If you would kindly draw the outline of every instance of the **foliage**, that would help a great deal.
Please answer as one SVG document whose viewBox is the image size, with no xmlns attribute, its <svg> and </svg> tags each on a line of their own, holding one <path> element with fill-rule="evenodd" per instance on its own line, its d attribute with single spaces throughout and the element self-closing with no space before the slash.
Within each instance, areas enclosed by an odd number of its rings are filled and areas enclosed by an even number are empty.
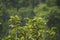
<svg viewBox="0 0 60 40">
<path fill-rule="evenodd" d="M 17 15 L 15 16 L 11 16 L 11 18 L 9 20 L 9 27 L 10 27 L 9 31 L 9 35 L 8 36 L 3 38 L 2 40 L 18 40 L 16 39 L 21 40 L 47 40 L 45 39 L 49 40 L 47 39 L 52 40 L 56 40 L 55 35 L 56 37 L 56 31 L 55 33 L 54 28 L 50 29 L 46 29 L 48 28 L 44 25 L 47 25 L 45 24 L 46 22 L 43 18 L 39 17 L 34 17 L 34 19 L 32 19 L 26 18 L 24 19 L 28 21 L 25 26 L 21 27 L 22 26 L 18 25 L 20 21 L 18 20 L 20 20 L 18 16 Z M 14 25 L 14 23 L 15 23 L 15 24 Z"/>
<path fill-rule="evenodd" d="M 60 6 L 59 1 L 60 0 L 0 0 L 0 40 L 59 40 L 60 38 L 59 34 L 60 36 L 60 9 L 59 4 Z"/>
</svg>

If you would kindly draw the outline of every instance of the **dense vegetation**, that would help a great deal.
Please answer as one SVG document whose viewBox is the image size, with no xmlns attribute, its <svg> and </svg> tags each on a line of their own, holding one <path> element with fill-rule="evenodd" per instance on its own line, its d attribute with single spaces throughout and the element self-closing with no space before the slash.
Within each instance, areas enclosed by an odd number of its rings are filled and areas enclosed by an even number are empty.
<svg viewBox="0 0 60 40">
<path fill-rule="evenodd" d="M 0 40 L 59 40 L 60 38 L 60 1 L 58 0 L 0 0 Z"/>
</svg>

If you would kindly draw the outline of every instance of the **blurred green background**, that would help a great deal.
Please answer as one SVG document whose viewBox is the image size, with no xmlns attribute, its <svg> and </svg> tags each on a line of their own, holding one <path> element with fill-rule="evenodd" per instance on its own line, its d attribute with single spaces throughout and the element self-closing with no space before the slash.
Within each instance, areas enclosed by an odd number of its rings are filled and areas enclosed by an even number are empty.
<svg viewBox="0 0 60 40">
<path fill-rule="evenodd" d="M 0 0 L 0 40 L 60 40 L 60 0 Z"/>
</svg>

